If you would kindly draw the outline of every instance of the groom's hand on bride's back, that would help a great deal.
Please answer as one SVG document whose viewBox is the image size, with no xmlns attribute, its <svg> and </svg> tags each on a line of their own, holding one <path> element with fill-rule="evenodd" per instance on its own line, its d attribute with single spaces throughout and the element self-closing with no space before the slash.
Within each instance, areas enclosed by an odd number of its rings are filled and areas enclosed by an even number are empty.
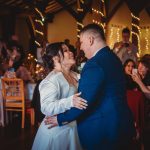
<svg viewBox="0 0 150 150">
<path fill-rule="evenodd" d="M 75 94 L 73 97 L 73 107 L 77 108 L 78 109 L 82 109 L 80 110 L 85 109 L 86 109 L 88 105 L 87 106 L 87 101 L 84 99 L 80 97 L 81 93 L 82 92 Z"/>
<path fill-rule="evenodd" d="M 57 116 L 46 116 L 44 119 L 44 121 L 45 125 L 49 125 L 48 128 L 48 129 L 52 128 L 56 126 L 58 126 Z"/>
<path fill-rule="evenodd" d="M 86 109 L 88 105 L 87 106 L 87 101 L 84 99 L 80 97 L 81 93 L 82 92 L 75 94 L 73 97 L 72 102 L 72 106 L 76 108 L 81 110 Z M 57 115 L 53 116 L 46 116 L 44 119 L 44 121 L 45 125 L 49 125 L 48 128 L 48 129 L 52 128 L 56 126 L 58 126 Z"/>
</svg>

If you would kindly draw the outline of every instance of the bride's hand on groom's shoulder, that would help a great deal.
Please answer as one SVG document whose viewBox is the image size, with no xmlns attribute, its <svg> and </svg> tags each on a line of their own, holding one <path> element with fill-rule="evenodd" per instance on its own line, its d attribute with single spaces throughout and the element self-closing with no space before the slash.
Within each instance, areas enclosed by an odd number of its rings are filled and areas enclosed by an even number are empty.
<svg viewBox="0 0 150 150">
<path fill-rule="evenodd" d="M 48 128 L 48 129 L 52 128 L 56 126 L 58 126 L 57 116 L 46 116 L 44 119 L 44 121 L 45 125 L 49 125 Z"/>
<path fill-rule="evenodd" d="M 77 108 L 78 109 L 82 109 L 80 110 L 85 109 L 86 109 L 88 105 L 87 106 L 87 101 L 84 99 L 80 97 L 81 93 L 82 92 L 75 94 L 73 97 L 73 107 Z"/>
</svg>

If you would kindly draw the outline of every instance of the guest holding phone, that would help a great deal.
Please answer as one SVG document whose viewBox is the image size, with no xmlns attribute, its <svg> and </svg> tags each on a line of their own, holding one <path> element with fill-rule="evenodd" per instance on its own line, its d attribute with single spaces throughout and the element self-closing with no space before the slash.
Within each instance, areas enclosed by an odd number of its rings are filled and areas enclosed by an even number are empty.
<svg viewBox="0 0 150 150">
<path fill-rule="evenodd" d="M 138 84 L 139 88 L 139 90 L 141 90 L 144 94 L 146 97 L 146 98 L 150 99 L 150 62 L 147 58 L 146 60 L 144 57 L 139 61 L 137 72 L 136 74 L 135 71 L 132 75 L 132 79 Z"/>
<path fill-rule="evenodd" d="M 134 61 L 131 59 L 127 59 L 124 64 L 124 69 L 126 81 L 126 86 L 127 90 L 137 90 L 138 85 L 137 84 L 133 79 L 132 77 L 132 73 L 135 72 L 135 66 L 136 66 Z"/>
</svg>

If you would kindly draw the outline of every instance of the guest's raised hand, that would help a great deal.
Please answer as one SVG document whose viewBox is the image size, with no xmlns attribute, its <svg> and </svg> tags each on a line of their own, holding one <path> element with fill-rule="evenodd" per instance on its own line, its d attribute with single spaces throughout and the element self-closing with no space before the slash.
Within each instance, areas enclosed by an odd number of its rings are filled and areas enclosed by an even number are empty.
<svg viewBox="0 0 150 150">
<path fill-rule="evenodd" d="M 84 99 L 80 97 L 81 93 L 82 92 L 75 94 L 73 97 L 73 105 L 74 107 L 82 110 L 83 109 L 87 109 L 85 108 L 89 105 L 87 105 L 87 101 Z"/>
<path fill-rule="evenodd" d="M 134 73 L 133 75 L 132 73 L 132 77 L 135 82 L 139 84 L 141 81 L 142 83 L 140 75 L 138 73 Z"/>
</svg>

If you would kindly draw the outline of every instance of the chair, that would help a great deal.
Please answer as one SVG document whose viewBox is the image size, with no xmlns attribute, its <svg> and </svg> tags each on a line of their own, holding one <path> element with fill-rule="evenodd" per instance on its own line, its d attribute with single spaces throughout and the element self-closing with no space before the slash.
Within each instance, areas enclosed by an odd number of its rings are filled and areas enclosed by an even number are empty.
<svg viewBox="0 0 150 150">
<path fill-rule="evenodd" d="M 25 120 L 25 112 L 30 113 L 31 119 L 31 124 L 34 125 L 34 109 L 30 108 L 27 108 L 25 111 L 25 104 L 24 87 L 23 81 L 22 79 L 12 78 L 14 79 L 10 78 L 3 78 L 2 81 L 2 90 L 4 102 L 4 107 L 6 111 L 20 111 L 22 114 L 22 120 L 21 127 L 24 128 Z"/>
</svg>

